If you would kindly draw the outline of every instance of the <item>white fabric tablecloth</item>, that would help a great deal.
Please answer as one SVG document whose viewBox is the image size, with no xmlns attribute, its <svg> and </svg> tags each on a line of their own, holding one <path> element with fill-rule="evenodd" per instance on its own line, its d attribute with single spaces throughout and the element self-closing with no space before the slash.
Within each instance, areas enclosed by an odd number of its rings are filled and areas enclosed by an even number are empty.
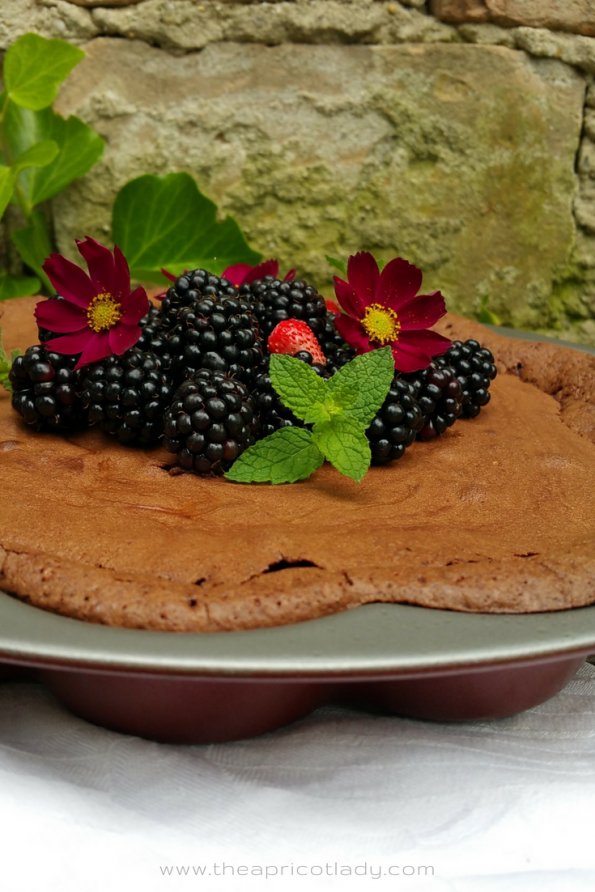
<svg viewBox="0 0 595 892">
<path fill-rule="evenodd" d="M 66 713 L 40 686 L 18 683 L 0 684 L 0 891 L 11 892 L 104 892 L 203 889 L 207 890 L 368 889 L 479 892 L 521 890 L 594 892 L 595 883 L 595 668 L 586 663 L 562 694 L 542 706 L 510 719 L 456 725 L 377 717 L 339 709 L 322 709 L 303 722 L 264 737 L 230 744 L 205 746 L 164 746 L 96 728 Z"/>
</svg>

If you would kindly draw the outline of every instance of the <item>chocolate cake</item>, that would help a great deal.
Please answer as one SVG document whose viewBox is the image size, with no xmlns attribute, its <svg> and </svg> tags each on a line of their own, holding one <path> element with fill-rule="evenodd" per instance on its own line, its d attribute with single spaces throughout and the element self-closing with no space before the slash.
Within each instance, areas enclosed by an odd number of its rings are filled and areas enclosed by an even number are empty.
<svg viewBox="0 0 595 892">
<path fill-rule="evenodd" d="M 476 338 L 493 352 L 499 369 L 490 405 L 475 420 L 461 420 L 436 441 L 417 443 L 393 466 L 372 468 L 359 485 L 326 464 L 308 480 L 292 485 L 244 485 L 170 472 L 171 458 L 161 446 L 150 450 L 125 448 L 93 429 L 67 437 L 31 431 L 11 408 L 9 394 L 0 391 L 0 589 L 43 609 L 90 622 L 145 629 L 205 632 L 245 629 L 299 622 L 376 601 L 400 602 L 465 611 L 516 613 L 565 609 L 595 603 L 595 511 L 595 357 L 553 345 L 506 339 L 470 321 L 448 315 L 436 329 L 452 338 Z M 7 349 L 35 344 L 34 298 L 0 303 L 0 320 Z"/>
</svg>

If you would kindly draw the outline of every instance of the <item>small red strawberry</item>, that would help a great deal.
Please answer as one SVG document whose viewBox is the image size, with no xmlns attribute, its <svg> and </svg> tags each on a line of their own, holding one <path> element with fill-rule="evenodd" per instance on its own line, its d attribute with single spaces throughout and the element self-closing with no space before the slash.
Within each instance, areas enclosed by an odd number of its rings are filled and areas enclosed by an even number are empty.
<svg viewBox="0 0 595 892">
<path fill-rule="evenodd" d="M 339 315 L 341 312 L 339 305 L 333 300 L 325 298 L 327 309 L 329 313 L 335 316 Z"/>
<path fill-rule="evenodd" d="M 326 365 L 326 358 L 313 331 L 303 320 L 289 319 L 280 322 L 271 333 L 268 339 L 268 348 L 271 353 L 294 355 L 302 350 L 311 353 L 314 363 Z"/>
</svg>

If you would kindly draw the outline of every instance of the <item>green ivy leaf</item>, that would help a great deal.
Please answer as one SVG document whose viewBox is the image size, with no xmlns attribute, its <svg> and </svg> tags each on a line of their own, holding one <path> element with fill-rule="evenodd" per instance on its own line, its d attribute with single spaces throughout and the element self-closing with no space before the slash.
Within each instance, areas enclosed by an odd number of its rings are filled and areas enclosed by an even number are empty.
<svg viewBox="0 0 595 892">
<path fill-rule="evenodd" d="M 355 358 L 340 369 L 327 383 L 328 394 L 343 407 L 344 411 L 365 427 L 369 425 L 386 397 L 395 373 L 394 360 L 390 346 L 368 352 Z"/>
<path fill-rule="evenodd" d="M 354 418 L 344 415 L 337 415 L 329 421 L 314 425 L 313 436 L 314 442 L 329 461 L 343 474 L 359 482 L 368 470 L 371 462 L 371 453 L 369 443 L 365 434 L 365 427 Z"/>
<path fill-rule="evenodd" d="M 52 140 L 44 139 L 30 147 L 17 157 L 11 166 L 15 174 L 27 168 L 41 168 L 46 166 L 54 160 L 59 151 L 58 145 Z"/>
<path fill-rule="evenodd" d="M 15 174 L 12 168 L 2 165 L 0 168 L 0 218 L 10 201 L 12 195 L 15 179 Z"/>
<path fill-rule="evenodd" d="M 325 381 L 317 375 L 315 371 L 305 363 L 288 355 L 276 354 L 271 354 L 269 374 L 273 385 L 284 405 L 292 411 L 298 418 L 305 420 L 309 412 L 318 404 L 324 403 L 326 388 Z"/>
<path fill-rule="evenodd" d="M 344 260 L 337 259 L 332 257 L 326 254 L 325 257 L 330 266 L 336 269 L 341 272 L 343 276 L 347 277 L 347 266 Z"/>
<path fill-rule="evenodd" d="M 133 277 L 140 280 L 162 283 L 166 281 L 159 270 L 163 267 L 179 276 L 185 269 L 204 267 L 216 273 L 221 273 L 227 266 L 241 262 L 255 265 L 263 256 L 250 249 L 236 221 L 229 216 L 219 223 L 216 218 L 217 206 L 200 192 L 193 178 L 188 173 L 173 173 L 163 176 L 145 175 L 130 181 L 118 192 L 113 211 L 113 239 L 127 257 Z"/>
<path fill-rule="evenodd" d="M 21 257 L 30 268 L 35 271 L 49 291 L 53 293 L 54 289 L 43 269 L 43 264 L 51 252 L 51 248 L 44 213 L 37 211 L 32 213 L 27 226 L 11 233 L 11 237 Z"/>
<path fill-rule="evenodd" d="M 19 182 L 29 206 L 33 207 L 49 199 L 60 192 L 74 180 L 86 174 L 102 156 L 105 142 L 94 130 L 75 116 L 65 119 L 50 108 L 35 112 L 9 104 L 5 121 L 7 139 L 13 157 L 18 157 L 41 141 L 50 140 L 57 144 L 58 151 L 54 159 L 42 168 L 29 169 L 19 173 Z"/>
<path fill-rule="evenodd" d="M 0 270 L 0 301 L 37 294 L 41 286 L 40 280 L 34 277 L 18 276 L 7 273 Z"/>
<path fill-rule="evenodd" d="M 230 481 L 243 483 L 269 482 L 273 484 L 292 483 L 308 477 L 323 464 L 324 457 L 313 441 L 313 436 L 310 431 L 299 428 L 283 428 L 248 448 L 234 463 L 232 467 L 225 475 Z"/>
<path fill-rule="evenodd" d="M 84 58 L 85 53 L 69 43 L 56 39 L 49 40 L 34 33 L 27 33 L 16 40 L 7 50 L 4 61 L 4 82 L 9 98 L 17 105 L 33 110 L 39 110 L 51 105 L 57 96 L 59 86 L 65 79 L 73 68 Z"/>
</svg>

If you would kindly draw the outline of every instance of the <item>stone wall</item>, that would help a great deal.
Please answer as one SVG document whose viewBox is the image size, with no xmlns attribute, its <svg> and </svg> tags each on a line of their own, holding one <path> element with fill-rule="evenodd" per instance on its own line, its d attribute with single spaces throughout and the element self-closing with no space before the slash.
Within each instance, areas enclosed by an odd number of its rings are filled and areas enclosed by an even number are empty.
<svg viewBox="0 0 595 892">
<path fill-rule="evenodd" d="M 73 237 L 85 233 L 109 240 L 111 208 L 117 190 L 133 175 L 185 170 L 193 174 L 204 192 L 237 217 L 254 247 L 299 268 L 329 294 L 330 278 L 323 254 L 343 255 L 364 247 L 387 259 L 398 252 L 423 268 L 428 286 L 442 289 L 451 308 L 473 316 L 484 294 L 505 323 L 559 334 L 569 339 L 595 344 L 595 37 L 595 0 L 411 0 L 401 3 L 378 0 L 275 0 L 269 3 L 203 0 L 15 0 L 0 4 L 0 49 L 28 30 L 81 44 L 88 54 L 63 87 L 56 107 L 64 114 L 76 113 L 98 130 L 108 142 L 103 162 L 54 201 L 52 209 L 59 249 L 72 256 Z"/>
</svg>

